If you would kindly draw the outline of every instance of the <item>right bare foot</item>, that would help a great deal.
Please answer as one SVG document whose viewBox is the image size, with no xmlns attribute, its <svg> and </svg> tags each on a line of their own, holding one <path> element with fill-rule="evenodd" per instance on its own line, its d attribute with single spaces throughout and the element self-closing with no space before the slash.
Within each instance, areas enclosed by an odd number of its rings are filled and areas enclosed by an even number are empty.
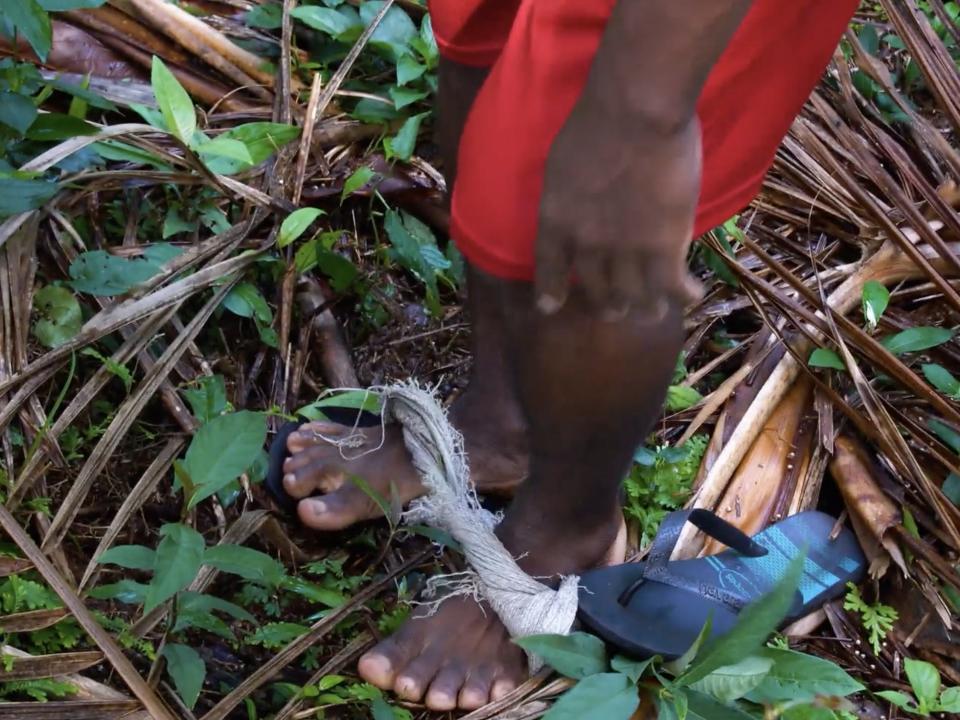
<svg viewBox="0 0 960 720">
<path fill-rule="evenodd" d="M 353 428 L 331 422 L 313 422 L 306 424 L 288 437 L 287 447 L 291 455 L 284 463 L 284 487 L 291 496 L 299 500 L 298 515 L 307 527 L 327 531 L 341 530 L 357 522 L 383 516 L 378 504 L 349 478 L 360 477 L 385 499 L 393 497 L 391 484 L 404 505 L 424 492 L 419 476 L 411 464 L 398 425 L 387 426 L 385 437 L 381 427 Z M 485 493 L 508 494 L 527 476 L 528 462 L 526 434 L 516 414 L 503 408 L 501 404 L 467 391 L 451 409 L 451 421 L 463 433 L 473 481 L 478 490 Z M 330 441 L 344 438 L 353 433 L 360 433 L 364 441 L 363 446 L 339 448 Z"/>
</svg>

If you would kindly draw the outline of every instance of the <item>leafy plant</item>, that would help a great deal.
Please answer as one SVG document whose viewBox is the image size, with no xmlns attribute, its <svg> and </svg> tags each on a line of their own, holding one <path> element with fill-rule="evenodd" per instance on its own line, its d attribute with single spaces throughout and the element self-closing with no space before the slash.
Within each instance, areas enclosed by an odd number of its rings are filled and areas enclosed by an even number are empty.
<svg viewBox="0 0 960 720">
<path fill-rule="evenodd" d="M 655 535 L 663 518 L 667 513 L 680 508 L 689 496 L 690 489 L 709 441 L 707 435 L 696 435 L 681 447 L 640 448 L 635 454 L 633 467 L 625 482 L 625 499 L 624 511 L 627 518 L 637 523 L 642 545 L 648 544 Z"/>
<path fill-rule="evenodd" d="M 886 287 L 881 283 L 874 280 L 866 282 L 862 290 L 862 311 L 867 324 L 871 329 L 876 328 L 889 303 L 890 294 Z"/>
<path fill-rule="evenodd" d="M 315 684 L 303 687 L 299 692 L 302 697 L 312 701 L 313 705 L 321 712 L 329 708 L 348 706 L 358 706 L 364 708 L 374 720 L 412 720 L 413 716 L 409 710 L 394 706 L 387 702 L 382 691 L 368 683 L 350 683 L 346 677 L 338 675 L 326 675 Z"/>
<path fill-rule="evenodd" d="M 874 694 L 904 711 L 921 716 L 928 717 L 935 713 L 960 713 L 960 686 L 943 689 L 939 670 L 932 663 L 904 658 L 904 668 L 914 696 L 898 691 L 881 691 Z"/>
<path fill-rule="evenodd" d="M 16 698 L 21 696 L 28 697 L 39 702 L 46 702 L 52 699 L 65 699 L 77 693 L 77 688 L 70 683 L 52 678 L 40 678 L 42 679 L 19 680 L 0 682 L 0 698 Z"/>
<path fill-rule="evenodd" d="M 523 648 L 541 657 L 558 672 L 578 681 L 545 715 L 546 720 L 628 720 L 639 706 L 638 686 L 653 691 L 660 718 L 690 718 L 694 720 L 746 719 L 756 717 L 756 706 L 763 706 L 768 717 L 801 717 L 797 712 L 802 708 L 824 709 L 826 718 L 838 717 L 832 708 L 842 708 L 845 697 L 863 690 L 863 686 L 832 662 L 789 650 L 764 646 L 764 642 L 786 614 L 799 581 L 804 559 L 800 557 L 792 563 L 783 580 L 769 593 L 742 611 L 734 628 L 726 634 L 708 641 L 709 621 L 687 653 L 667 664 L 658 656 L 640 662 L 618 655 L 609 660 L 603 642 L 582 632 L 564 636 L 532 636 L 515 641 Z"/>
<path fill-rule="evenodd" d="M 856 612 L 860 615 L 861 623 L 869 635 L 869 641 L 875 655 L 879 655 L 882 645 L 898 618 L 898 612 L 893 608 L 881 603 L 869 604 L 863 598 L 858 587 L 852 583 L 848 583 L 848 591 L 845 597 L 844 606 L 846 610 Z"/>
</svg>

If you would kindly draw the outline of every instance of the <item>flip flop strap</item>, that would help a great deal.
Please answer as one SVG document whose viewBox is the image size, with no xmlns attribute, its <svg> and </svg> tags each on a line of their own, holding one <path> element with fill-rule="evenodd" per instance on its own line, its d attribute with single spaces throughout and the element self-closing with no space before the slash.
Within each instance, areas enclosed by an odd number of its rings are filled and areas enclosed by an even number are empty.
<svg viewBox="0 0 960 720">
<path fill-rule="evenodd" d="M 685 523 L 689 522 L 713 538 L 743 555 L 750 557 L 759 557 L 767 554 L 768 550 L 754 541 L 740 530 L 704 508 L 670 513 L 664 518 L 645 563 L 643 578 L 690 591 L 702 596 L 713 598 L 736 609 L 744 607 L 752 599 L 739 596 L 713 584 L 689 579 L 670 572 L 668 568 L 670 559 Z"/>
</svg>

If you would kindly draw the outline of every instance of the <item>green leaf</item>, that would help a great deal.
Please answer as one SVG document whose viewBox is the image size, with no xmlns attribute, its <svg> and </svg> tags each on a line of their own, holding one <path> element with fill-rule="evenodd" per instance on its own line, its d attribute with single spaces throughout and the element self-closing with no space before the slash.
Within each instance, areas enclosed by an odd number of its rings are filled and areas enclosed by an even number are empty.
<svg viewBox="0 0 960 720">
<path fill-rule="evenodd" d="M 941 688 L 941 679 L 938 669 L 932 664 L 928 662 L 904 658 L 904 669 L 913 690 L 920 704 L 928 708 L 932 707 L 937 703 Z"/>
<path fill-rule="evenodd" d="M 419 43 L 416 43 L 418 51 L 431 68 L 436 66 L 439 59 L 439 51 L 433 30 L 431 16 L 428 14 L 424 16 L 421 25 Z"/>
<path fill-rule="evenodd" d="M 428 96 L 430 92 L 423 90 L 417 90 L 409 88 L 399 87 L 392 87 L 387 91 L 394 103 L 394 106 L 399 110 L 412 104 Z"/>
<path fill-rule="evenodd" d="M 830 368 L 845 371 L 846 367 L 843 361 L 837 353 L 832 350 L 824 348 L 816 348 L 811 354 L 808 361 L 808 365 L 812 367 Z"/>
<path fill-rule="evenodd" d="M 41 7 L 49 12 L 60 11 L 67 11 L 77 9 L 95 8 L 103 5 L 107 0 L 38 0 Z"/>
<path fill-rule="evenodd" d="M 939 712 L 960 713 L 960 687 L 952 687 L 944 690 L 939 699 L 937 710 Z"/>
<path fill-rule="evenodd" d="M 341 202 L 351 195 L 367 185 L 376 175 L 372 169 L 364 165 L 356 169 L 347 179 L 344 184 L 341 196 Z"/>
<path fill-rule="evenodd" d="M 137 164 L 149 165 L 159 170 L 172 171 L 172 167 L 159 157 L 145 150 L 114 140 L 108 140 L 95 143 L 91 146 L 98 154 L 106 160 L 111 160 L 119 162 L 127 162 Z"/>
<path fill-rule="evenodd" d="M 862 309 L 864 317 L 870 327 L 876 327 L 878 323 L 889 303 L 890 293 L 884 285 L 874 280 L 866 282 L 862 290 Z"/>
<path fill-rule="evenodd" d="M 330 608 L 340 607 L 347 602 L 347 597 L 338 591 L 327 588 L 298 577 L 284 576 L 281 584 L 283 589 L 297 594 L 314 603 L 323 605 Z"/>
<path fill-rule="evenodd" d="M 810 701 L 819 696 L 830 697 L 844 697 L 863 690 L 863 686 L 833 662 L 791 650 L 767 648 L 762 651 L 762 655 L 774 662 L 771 670 L 758 686 L 746 696 L 752 701 L 763 704 L 773 704 L 790 701 Z"/>
<path fill-rule="evenodd" d="M 671 661 L 667 662 L 663 665 L 664 670 L 676 677 L 681 676 L 690 666 L 699 653 L 703 645 L 710 636 L 712 629 L 712 618 L 708 616 L 703 626 L 695 639 L 689 648 L 679 657 Z"/>
<path fill-rule="evenodd" d="M 148 589 L 148 585 L 127 579 L 123 579 L 116 583 L 101 586 L 90 590 L 88 594 L 91 597 L 97 599 L 113 599 L 126 604 L 140 604 L 144 602 Z"/>
<path fill-rule="evenodd" d="M 219 135 L 217 139 L 234 140 L 244 144 L 250 156 L 250 162 L 244 162 L 233 158 L 221 157 L 211 157 L 204 162 L 210 171 L 218 174 L 229 175 L 246 170 L 267 160 L 278 150 L 299 136 L 301 129 L 285 124 L 266 122 L 254 122 L 238 126 Z"/>
<path fill-rule="evenodd" d="M 724 703 L 729 703 L 743 697 L 756 688 L 768 674 L 773 664 L 773 660 L 760 655 L 748 655 L 735 664 L 718 668 L 698 682 L 691 684 L 691 688 L 711 696 Z"/>
<path fill-rule="evenodd" d="M 128 392 L 132 389 L 133 377 L 127 366 L 109 357 L 105 356 L 90 346 L 81 350 L 81 355 L 92 357 L 98 360 L 110 373 L 119 378 Z"/>
<path fill-rule="evenodd" d="M 26 137 L 31 140 L 46 142 L 60 141 L 72 138 L 76 136 L 84 136 L 94 134 L 98 131 L 97 127 L 81 119 L 64 114 L 56 113 L 43 113 L 38 116 L 26 133 Z"/>
<path fill-rule="evenodd" d="M 256 618 L 244 608 L 233 603 L 214 596 L 190 591 L 183 591 L 178 598 L 178 615 L 185 611 L 209 612 L 216 611 L 225 613 L 233 618 L 253 624 L 257 623 Z"/>
<path fill-rule="evenodd" d="M 418 30 L 406 12 L 399 7 L 395 5 L 389 9 L 381 22 L 371 36 L 369 43 L 370 47 L 386 57 L 396 64 L 403 55 L 410 52 L 411 41 L 418 36 Z M 381 0 L 363 2 L 359 14 L 364 27 L 369 26 L 374 19 L 381 10 L 384 4 Z"/>
<path fill-rule="evenodd" d="M 702 679 L 719 668 L 734 664 L 745 656 L 756 653 L 786 615 L 792 603 L 804 566 L 805 554 L 801 554 L 790 563 L 782 580 L 768 593 L 745 608 L 740 614 L 735 626 L 726 634 L 713 640 L 707 645 L 694 664 L 677 681 L 677 685 L 689 685 Z"/>
<path fill-rule="evenodd" d="M 156 555 L 154 549 L 139 545 L 120 545 L 108 549 L 97 558 L 97 562 L 103 564 L 112 564 L 129 569 L 154 570 Z"/>
<path fill-rule="evenodd" d="M 374 414 L 381 414 L 382 406 L 380 397 L 375 391 L 361 390 L 352 390 L 322 398 L 297 410 L 296 414 L 301 415 L 311 420 L 325 420 L 326 416 L 321 412 L 324 407 L 334 407 L 367 411 Z"/>
<path fill-rule="evenodd" d="M 227 399 L 224 378 L 218 374 L 213 376 L 202 376 L 197 381 L 198 387 L 185 389 L 181 391 L 191 407 L 192 413 L 201 423 L 205 423 L 226 411 L 229 407 Z"/>
<path fill-rule="evenodd" d="M 317 218 L 326 213 L 318 208 L 304 207 L 296 210 L 286 217 L 281 225 L 278 238 L 278 246 L 281 248 L 285 247 L 293 242 L 302 235 Z"/>
<path fill-rule="evenodd" d="M 168 244 L 154 244 L 141 258 L 129 259 L 113 255 L 103 250 L 85 252 L 76 257 L 69 267 L 70 285 L 77 291 L 99 296 L 112 296 L 125 293 L 150 279 L 159 272 L 164 264 L 180 253 L 180 249 Z"/>
<path fill-rule="evenodd" d="M 931 417 L 927 422 L 928 427 L 948 446 L 955 452 L 960 453 L 960 434 L 951 427 L 939 420 Z"/>
<path fill-rule="evenodd" d="M 428 68 L 410 55 L 405 55 L 400 58 L 396 65 L 397 85 L 402 86 L 422 76 Z"/>
<path fill-rule="evenodd" d="M 246 644 L 261 645 L 268 649 L 280 649 L 310 630 L 308 626 L 289 622 L 277 622 L 265 624 L 255 632 L 246 638 Z"/>
<path fill-rule="evenodd" d="M 279 3 L 270 2 L 260 5 L 255 5 L 245 14 L 244 19 L 247 25 L 254 27 L 274 30 L 282 27 L 282 7 Z"/>
<path fill-rule="evenodd" d="M 154 55 L 152 62 L 151 82 L 154 94 L 168 130 L 188 146 L 191 142 L 197 126 L 195 109 L 192 100 L 179 82 L 160 59 Z"/>
<path fill-rule="evenodd" d="M 913 327 L 886 338 L 880 342 L 892 353 L 896 355 L 929 349 L 945 343 L 952 339 L 954 333 L 952 329 L 936 327 Z"/>
<path fill-rule="evenodd" d="M 187 451 L 183 465 L 196 489 L 189 500 L 188 506 L 192 508 L 240 476 L 256 459 L 266 440 L 266 420 L 264 414 L 250 411 L 241 411 L 212 418 L 198 430 Z"/>
<path fill-rule="evenodd" d="M 30 179 L 13 176 L 9 173 L 0 172 L 0 187 L 4 188 L 0 195 L 0 218 L 24 212 L 38 208 L 54 197 L 59 189 L 58 185 L 55 181 L 47 180 Z"/>
<path fill-rule="evenodd" d="M 914 713 L 917 709 L 912 697 L 901 692 L 897 691 L 880 691 L 873 694 L 891 703 L 897 707 Z"/>
<path fill-rule="evenodd" d="M 385 139 L 384 143 L 387 159 L 395 158 L 405 161 L 410 159 L 414 151 L 419 130 L 423 120 L 430 113 L 422 113 L 408 118 L 394 137 Z"/>
<path fill-rule="evenodd" d="M 25 38 L 41 61 L 45 62 L 52 45 L 52 28 L 50 19 L 47 13 L 36 0 L 16 0 L 12 2 L 4 2 L 0 15 L 12 23 L 17 32 Z"/>
<path fill-rule="evenodd" d="M 602 673 L 585 678 L 560 698 L 544 716 L 544 720 L 629 720 L 639 705 L 639 698 L 637 689 L 627 676 L 617 673 Z"/>
<path fill-rule="evenodd" d="M 954 473 L 950 473 L 945 480 L 941 488 L 944 495 L 955 505 L 960 507 L 960 476 Z"/>
<path fill-rule="evenodd" d="M 224 307 L 239 316 L 247 318 L 254 318 L 262 323 L 270 323 L 273 318 L 272 310 L 258 288 L 250 283 L 244 282 L 238 284 L 228 293 L 223 302 Z"/>
<path fill-rule="evenodd" d="M 163 525 L 160 531 L 162 539 L 157 548 L 154 569 L 154 575 L 149 585 L 145 601 L 144 611 L 148 612 L 190 584 L 195 578 L 201 566 L 205 543 L 203 537 L 196 531 L 188 526 L 177 523 Z"/>
<path fill-rule="evenodd" d="M 927 380 L 938 390 L 954 399 L 960 399 L 960 381 L 955 377 L 945 368 L 938 364 L 923 364 L 921 367 L 923 373 Z"/>
<path fill-rule="evenodd" d="M 240 141 L 229 137 L 219 136 L 198 146 L 196 149 L 201 155 L 227 158 L 235 160 L 246 165 L 253 165 L 253 160 L 247 145 Z"/>
<path fill-rule="evenodd" d="M 538 635 L 514 639 L 515 643 L 525 650 L 538 656 L 559 673 L 569 678 L 580 679 L 606 672 L 609 668 L 606 650 L 603 641 L 587 633 L 575 632 L 568 635 Z"/>
<path fill-rule="evenodd" d="M 83 324 L 81 308 L 75 296 L 64 287 L 49 285 L 37 291 L 34 297 L 34 306 L 40 316 L 34 327 L 34 332 L 40 342 L 49 348 L 54 348 L 72 339 L 79 331 Z"/>
<path fill-rule="evenodd" d="M 191 647 L 180 644 L 167 644 L 163 649 L 162 654 L 166 661 L 168 673 L 172 680 L 180 698 L 189 709 L 193 709 L 196 703 L 203 685 L 206 673 L 206 666 L 199 654 Z"/>
<path fill-rule="evenodd" d="M 672 385 L 668 387 L 665 405 L 668 411 L 673 412 L 681 411 L 689 408 L 697 404 L 703 399 L 701 394 L 693 387 L 680 385 Z"/>
<path fill-rule="evenodd" d="M 364 25 L 358 13 L 352 8 L 337 9 L 313 6 L 301 6 L 296 8 L 291 12 L 291 16 L 312 28 L 320 31 L 342 42 L 350 42 L 358 37 L 362 32 Z"/>
<path fill-rule="evenodd" d="M 611 669 L 619 673 L 626 675 L 634 683 L 638 682 L 649 666 L 653 663 L 655 658 L 650 658 L 640 661 L 620 655 L 615 655 L 611 662 Z"/>
<path fill-rule="evenodd" d="M 271 587 L 277 587 L 285 576 L 284 568 L 278 561 L 262 552 L 244 546 L 227 544 L 221 544 L 206 549 L 203 558 L 203 563 L 215 567 L 221 571 L 233 574 L 248 580 L 255 581 Z"/>
<path fill-rule="evenodd" d="M 37 117 L 37 107 L 29 98 L 22 94 L 5 90 L 0 92 L 0 124 L 12 129 L 21 135 L 25 133 Z"/>
<path fill-rule="evenodd" d="M 687 720 L 755 720 L 755 716 L 751 715 L 736 707 L 724 704 L 709 696 L 692 690 L 687 692 Z"/>
</svg>

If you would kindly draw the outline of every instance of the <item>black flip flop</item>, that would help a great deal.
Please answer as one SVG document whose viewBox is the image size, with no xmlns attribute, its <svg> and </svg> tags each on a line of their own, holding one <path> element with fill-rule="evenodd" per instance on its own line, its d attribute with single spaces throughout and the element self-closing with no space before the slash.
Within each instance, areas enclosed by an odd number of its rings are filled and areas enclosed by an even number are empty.
<svg viewBox="0 0 960 720">
<path fill-rule="evenodd" d="M 767 528 L 752 538 L 707 510 L 673 512 L 664 519 L 646 561 L 595 569 L 582 575 L 579 597 L 579 618 L 585 627 L 621 651 L 641 659 L 657 655 L 670 659 L 681 656 L 695 641 L 707 621 L 711 619 L 711 637 L 721 636 L 733 627 L 742 608 L 769 592 L 785 575 L 791 561 L 806 550 L 802 580 L 782 628 L 845 593 L 846 582 L 859 582 L 865 574 L 866 561 L 853 533 L 844 527 L 835 539 L 829 539 L 837 520 L 817 511 L 801 512 Z M 730 548 L 716 555 L 690 560 L 668 561 L 686 521 L 691 523 Z"/>
<path fill-rule="evenodd" d="M 283 485 L 283 464 L 289 456 L 287 449 L 287 440 L 290 434 L 310 420 L 302 418 L 298 421 L 287 422 L 279 428 L 270 445 L 268 471 L 263 484 L 280 509 L 292 517 L 296 517 L 296 509 L 299 501 L 288 494 Z M 381 419 L 379 415 L 366 411 L 333 406 L 323 408 L 323 412 L 329 421 L 350 427 L 373 427 L 381 424 Z"/>
</svg>

